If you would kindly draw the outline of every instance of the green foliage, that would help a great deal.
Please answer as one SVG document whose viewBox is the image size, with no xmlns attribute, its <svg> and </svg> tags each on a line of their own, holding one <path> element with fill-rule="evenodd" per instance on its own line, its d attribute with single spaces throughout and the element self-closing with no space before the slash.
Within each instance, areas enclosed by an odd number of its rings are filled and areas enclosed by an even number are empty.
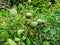
<svg viewBox="0 0 60 45">
<path fill-rule="evenodd" d="M 34 6 L 34 7 L 38 7 L 40 9 L 38 9 L 41 13 L 42 11 L 42 7 L 44 9 L 48 8 L 47 9 L 49 8 L 51 4 L 50 0 L 32 0 L 30 4 Z"/>
<path fill-rule="evenodd" d="M 44 40 L 43 45 L 49 45 L 51 44 L 47 41 L 45 41 Z"/>
<path fill-rule="evenodd" d="M 30 41 L 28 37 L 26 40 L 26 45 L 30 45 Z"/>
<path fill-rule="evenodd" d="M 60 3 L 56 0 L 55 0 L 56 2 L 54 5 L 50 4 L 50 0 L 49 1 L 47 0 L 30 0 L 30 2 L 27 1 L 26 3 L 24 2 L 25 5 L 21 4 L 23 3 L 19 3 L 19 5 L 15 6 L 17 5 L 13 5 L 11 8 L 11 9 L 7 7 L 3 8 L 1 6 L 0 11 L 0 44 L 3 45 L 1 44 L 6 45 L 60 45 L 60 41 L 59 43 L 60 37 Z M 50 7 L 48 6 L 51 5 Z"/>
</svg>

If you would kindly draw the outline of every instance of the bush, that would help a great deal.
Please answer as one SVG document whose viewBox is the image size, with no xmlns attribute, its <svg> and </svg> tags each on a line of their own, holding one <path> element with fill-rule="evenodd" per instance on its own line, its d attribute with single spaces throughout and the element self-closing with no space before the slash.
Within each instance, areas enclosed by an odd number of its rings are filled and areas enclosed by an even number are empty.
<svg viewBox="0 0 60 45">
<path fill-rule="evenodd" d="M 32 0 L 32 2 L 26 2 L 26 5 L 24 5 L 21 3 L 20 2 L 18 6 L 14 5 L 11 7 L 11 9 L 7 7 L 3 8 L 0 8 L 1 12 L 0 10 L 0 41 L 1 45 L 2 45 L 3 42 L 3 45 L 14 45 L 12 44 L 17 45 L 59 45 L 60 43 L 60 3 L 59 2 L 55 0 L 56 2 L 54 6 L 49 6 L 51 7 L 47 6 L 46 5 L 45 3 L 48 2 L 48 3 L 51 1 L 38 0 L 42 3 L 38 5 L 42 5 L 40 6 L 37 6 L 38 1 L 36 0 L 37 1 L 35 2 L 37 7 L 33 6 L 35 5 L 34 2 L 35 0 Z M 45 4 L 45 5 L 44 7 L 43 4 Z"/>
</svg>

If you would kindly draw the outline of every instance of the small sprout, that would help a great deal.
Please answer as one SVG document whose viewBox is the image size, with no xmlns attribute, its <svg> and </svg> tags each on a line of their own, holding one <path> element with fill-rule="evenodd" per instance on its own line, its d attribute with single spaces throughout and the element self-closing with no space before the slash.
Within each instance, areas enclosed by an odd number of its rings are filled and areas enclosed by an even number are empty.
<svg viewBox="0 0 60 45">
<path fill-rule="evenodd" d="M 38 26 L 37 25 L 37 22 L 31 22 L 31 26 L 34 27 Z"/>
</svg>

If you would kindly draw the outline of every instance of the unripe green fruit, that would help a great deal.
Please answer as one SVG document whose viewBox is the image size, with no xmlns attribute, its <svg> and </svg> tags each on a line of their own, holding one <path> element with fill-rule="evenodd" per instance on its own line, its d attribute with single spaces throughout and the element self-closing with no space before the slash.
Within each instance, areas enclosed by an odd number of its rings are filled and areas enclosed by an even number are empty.
<svg viewBox="0 0 60 45">
<path fill-rule="evenodd" d="M 20 29 L 17 31 L 17 35 L 21 36 L 19 35 L 22 34 L 24 31 L 24 29 Z"/>
<path fill-rule="evenodd" d="M 32 15 L 32 14 L 28 12 L 25 14 L 27 17 L 31 17 Z"/>
<path fill-rule="evenodd" d="M 27 19 L 27 22 L 28 24 L 32 22 L 31 21 L 30 19 Z"/>
<path fill-rule="evenodd" d="M 20 41 L 20 38 L 15 37 L 15 41 Z"/>
<path fill-rule="evenodd" d="M 31 26 L 34 27 L 38 26 L 37 25 L 37 22 L 31 22 Z"/>
<path fill-rule="evenodd" d="M 15 9 L 11 9 L 10 12 L 10 16 L 16 16 L 17 15 L 17 11 Z"/>
<path fill-rule="evenodd" d="M 45 21 L 46 20 L 37 19 L 37 23 L 44 23 Z"/>
</svg>

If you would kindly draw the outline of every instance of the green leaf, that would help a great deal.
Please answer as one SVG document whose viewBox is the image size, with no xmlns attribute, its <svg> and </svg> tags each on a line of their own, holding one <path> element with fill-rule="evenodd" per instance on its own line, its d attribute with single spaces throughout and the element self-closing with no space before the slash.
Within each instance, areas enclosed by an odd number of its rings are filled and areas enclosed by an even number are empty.
<svg viewBox="0 0 60 45">
<path fill-rule="evenodd" d="M 11 45 L 7 42 L 5 42 L 4 45 Z"/>
<path fill-rule="evenodd" d="M 8 40 L 7 42 L 11 45 L 17 45 L 13 40 L 9 39 Z"/>
<path fill-rule="evenodd" d="M 50 32 L 53 36 L 54 35 L 56 34 L 56 29 L 51 29 Z"/>
<path fill-rule="evenodd" d="M 21 38 L 24 40 L 27 38 L 24 36 Z"/>
<path fill-rule="evenodd" d="M 1 27 L 0 29 L 0 33 L 4 31 Z"/>
<path fill-rule="evenodd" d="M 29 45 L 30 45 L 30 41 L 28 37 L 26 40 L 26 44 Z"/>
<path fill-rule="evenodd" d="M 60 28 L 60 22 L 57 26 L 57 28 Z"/>
<path fill-rule="evenodd" d="M 46 26 L 43 30 L 43 32 L 47 32 L 48 30 L 48 28 Z"/>
<path fill-rule="evenodd" d="M 44 40 L 43 45 L 49 45 L 51 44 L 47 41 L 45 41 Z"/>
<path fill-rule="evenodd" d="M 55 19 L 51 17 L 47 17 L 46 20 L 47 22 L 52 24 L 55 23 Z"/>
</svg>

